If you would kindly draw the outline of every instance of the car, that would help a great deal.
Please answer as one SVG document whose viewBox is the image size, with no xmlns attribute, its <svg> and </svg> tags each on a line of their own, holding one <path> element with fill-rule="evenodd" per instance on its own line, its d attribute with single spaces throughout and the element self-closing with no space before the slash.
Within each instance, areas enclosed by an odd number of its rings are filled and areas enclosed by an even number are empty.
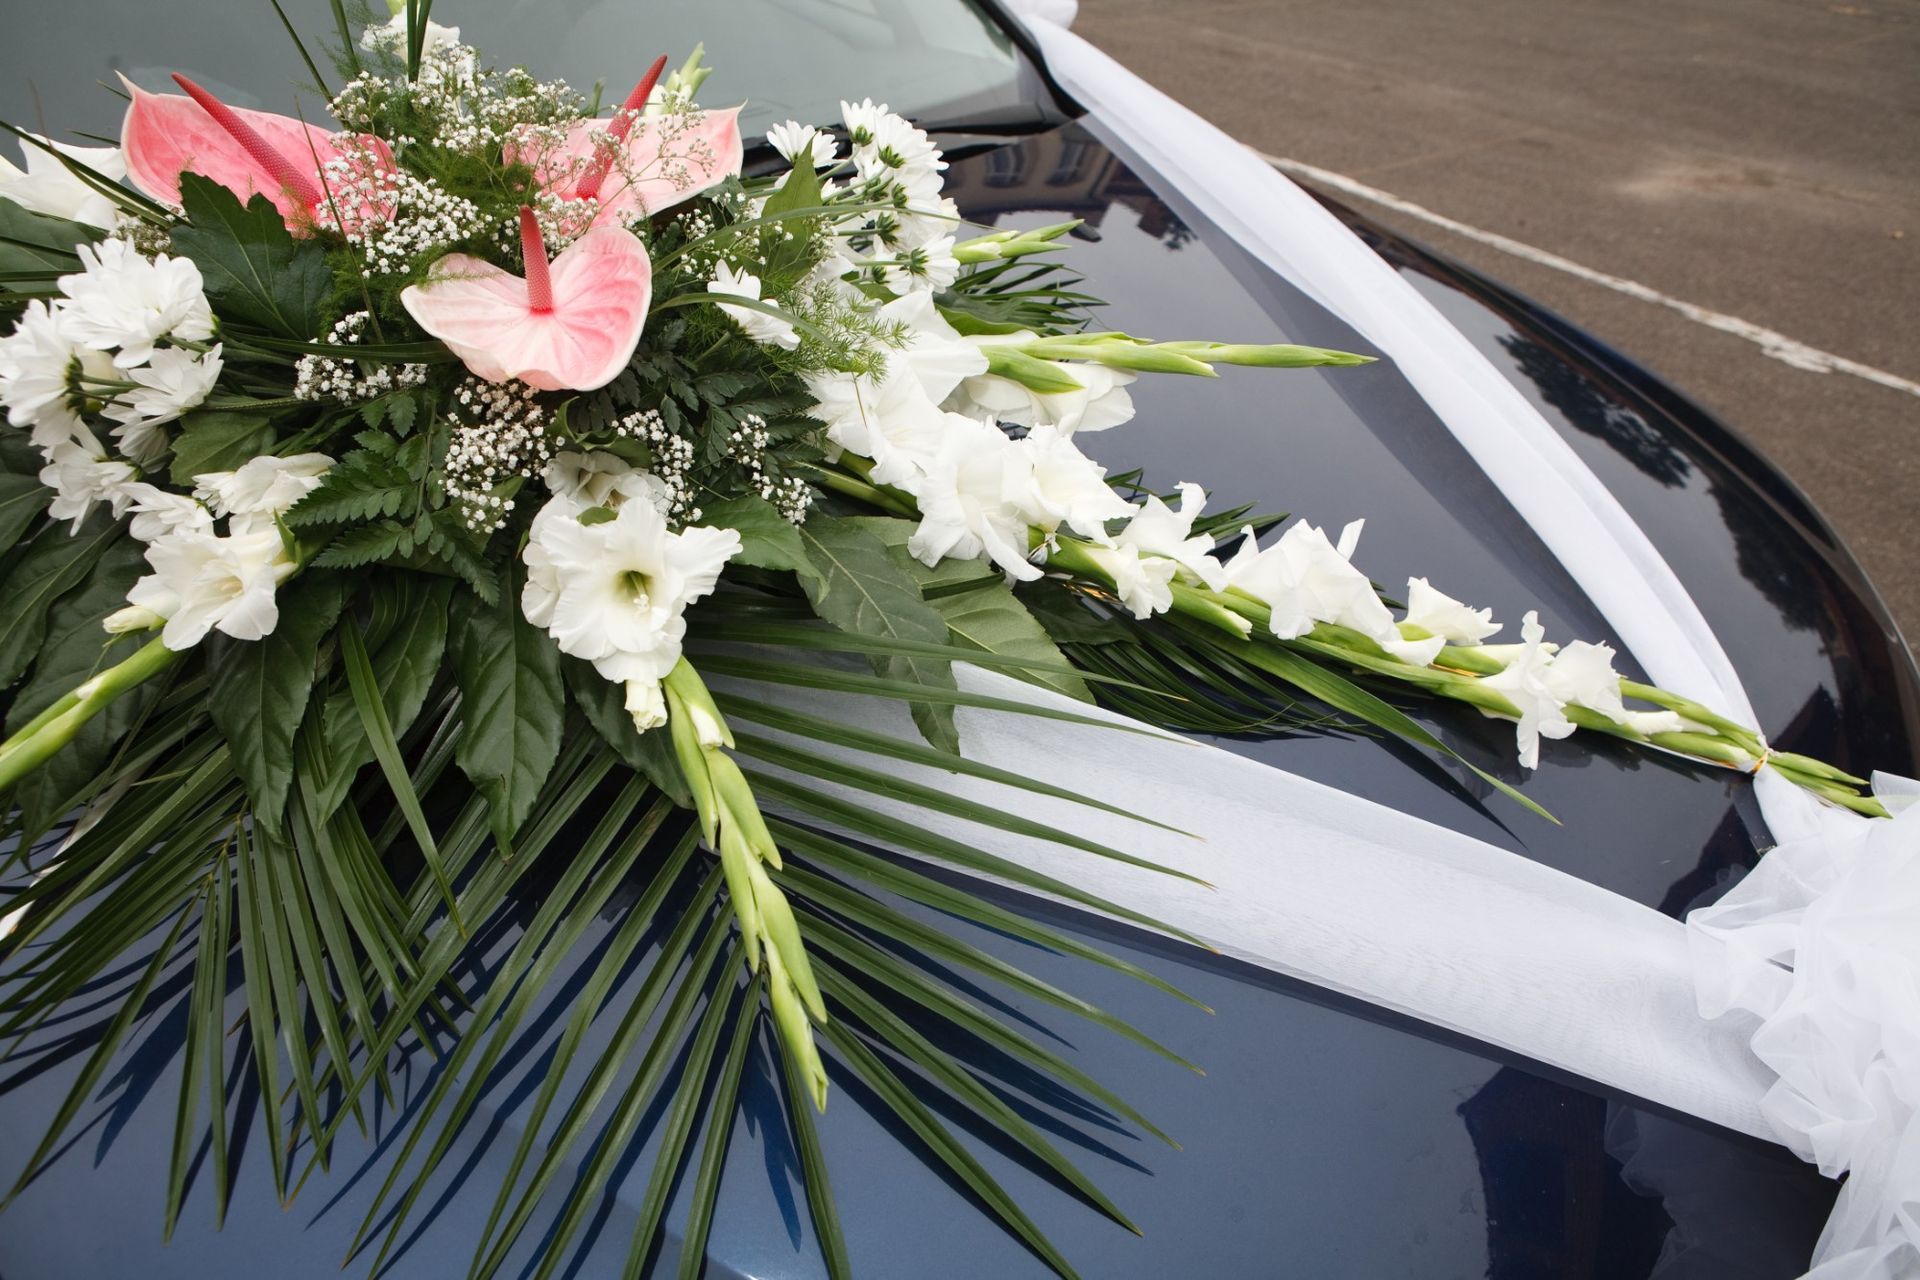
<svg viewBox="0 0 1920 1280">
<path fill-rule="evenodd" d="M 973 992 L 1133 1103 L 1180 1144 L 1174 1150 L 976 1045 L 946 1045 L 1084 1166 L 1141 1229 L 1138 1239 L 957 1113 L 945 1117 L 1085 1276 L 1790 1277 L 1803 1272 L 1837 1187 L 1788 1151 L 1362 1002 L 1090 914 L 988 888 L 983 891 L 1160 974 L 1213 1012 L 986 928 L 941 917 L 942 927 L 1118 1014 L 1204 1069 L 1204 1077 L 1021 994 Z M 969 220 L 1004 229 L 1078 219 L 1074 257 L 1106 302 L 1096 323 L 1144 335 L 1284 341 L 1372 353 L 1367 339 L 1200 216 L 1166 176 L 1123 157 L 1101 119 L 1059 89 L 1025 26 L 993 0 L 657 0 L 441 0 L 433 14 L 493 55 L 583 83 L 631 76 L 655 55 L 705 41 L 716 94 L 748 98 L 747 135 L 787 117 L 829 123 L 841 94 L 871 94 L 934 130 L 948 155 L 947 189 Z M 1322 203 L 1465 334 L 1605 483 L 1666 558 L 1725 644 L 1774 743 L 1857 772 L 1920 766 L 1920 673 L 1885 608 L 1826 520 L 1733 430 L 1571 322 L 1320 195 Z M 1549 632 L 1626 645 L 1388 358 L 1364 367 L 1141 382 L 1134 422 L 1087 440 L 1108 468 L 1207 483 L 1219 504 L 1290 510 L 1331 526 L 1366 517 L 1364 563 L 1378 575 L 1426 574 L 1506 617 L 1537 606 Z M 189 972 L 166 977 L 128 1052 L 96 1086 L 80 1130 L 0 1216 L 0 1278 L 334 1276 L 398 1148 L 396 1118 L 419 1103 L 437 1068 L 425 1049 L 405 1055 L 367 1115 L 286 1208 L 274 1202 L 261 1125 L 238 1122 L 230 1143 L 243 1170 L 221 1229 L 207 1183 L 214 1152 L 184 1152 L 200 1176 L 170 1241 L 161 1238 Z M 1219 735 L 1217 745 L 1493 843 L 1676 917 L 1724 892 L 1772 842 L 1744 778 L 1585 736 L 1551 744 L 1525 778 L 1513 765 L 1511 729 L 1461 708 L 1412 708 L 1467 761 L 1518 785 L 1562 821 L 1555 826 L 1504 802 L 1471 777 L 1388 741 L 1323 724 Z M 183 70 L 237 105 L 286 110 L 283 86 L 308 78 L 276 22 L 177 0 L 106 0 L 20 11 L 0 60 L 0 118 L 116 132 L 112 71 L 151 86 Z M 852 1076 L 835 1073 L 835 1101 L 818 1123 L 856 1274 L 934 1278 L 1048 1276 L 1048 1264 L 976 1205 Z M 754 1042 L 704 1274 L 739 1278 L 825 1275 L 768 1037 Z M 525 1121 L 537 1069 L 576 988 L 563 980 L 495 1077 L 435 1191 L 382 1273 L 405 1280 L 462 1274 Z M 0 1150 L 31 1151 L 125 985 L 82 1001 L 0 1080 Z M 619 1274 L 664 1118 L 648 1115 L 567 1274 Z M 477 943 L 467 980 L 483 984 L 526 912 Z M 325 5 L 289 13 L 308 35 L 331 29 Z M 662 1274 L 678 1265 L 676 1235 L 652 1261 Z M 541 1212 L 561 1210 L 565 1176 Z"/>
</svg>

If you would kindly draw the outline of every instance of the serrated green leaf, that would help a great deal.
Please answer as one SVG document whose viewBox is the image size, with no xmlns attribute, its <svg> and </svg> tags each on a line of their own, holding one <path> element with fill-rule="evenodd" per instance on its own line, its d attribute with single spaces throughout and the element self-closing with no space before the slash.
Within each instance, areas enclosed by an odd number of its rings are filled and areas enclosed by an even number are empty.
<svg viewBox="0 0 1920 1280">
<path fill-rule="evenodd" d="M 250 326 L 287 339 L 309 340 L 326 331 L 332 277 L 324 249 L 315 239 L 294 240 L 280 213 L 264 195 L 256 194 L 244 207 L 232 191 L 206 177 L 190 172 L 181 174 L 181 197 L 187 223 L 173 228 L 173 248 L 200 268 L 206 293 L 224 323 Z"/>
<path fill-rule="evenodd" d="M 948 628 L 942 616 L 923 599 L 917 582 L 877 537 L 849 521 L 817 516 L 799 528 L 802 543 L 817 573 L 800 581 L 817 613 L 826 621 L 849 632 L 944 644 Z M 949 662 L 907 657 L 885 657 L 872 660 L 880 674 L 943 691 L 957 688 Z M 915 703 L 911 709 L 916 723 L 932 745 L 957 754 L 959 743 L 952 705 L 942 702 Z"/>
<path fill-rule="evenodd" d="M 346 597 L 342 580 L 334 574 L 311 572 L 282 588 L 279 625 L 259 642 L 240 642 L 216 635 L 209 638 L 207 710 L 233 750 L 236 769 L 246 787 L 257 819 L 276 825 L 284 809 L 293 772 L 293 742 L 306 711 L 315 676 L 315 661 L 321 643 L 337 622 Z"/>
<path fill-rule="evenodd" d="M 275 438 L 269 415 L 254 412 L 209 410 L 191 412 L 183 416 L 174 444 L 169 476 L 176 485 L 191 487 L 198 474 L 235 470 L 246 462 L 271 450 Z"/>
<path fill-rule="evenodd" d="M 490 606 L 463 592 L 454 617 L 452 640 L 453 669 L 462 697 L 462 726 L 455 754 L 458 765 L 486 799 L 495 838 L 505 849 L 530 812 L 559 753 L 565 716 L 565 697 L 559 665 L 560 653 L 549 634 L 525 620 L 519 604 L 519 572 L 510 570 L 502 582 L 499 602 Z"/>
<path fill-rule="evenodd" d="M 315 567 L 326 569 L 350 569 L 377 562 L 398 554 L 407 531 L 393 520 L 381 520 L 374 523 L 352 527 L 330 542 L 312 561 Z"/>
</svg>

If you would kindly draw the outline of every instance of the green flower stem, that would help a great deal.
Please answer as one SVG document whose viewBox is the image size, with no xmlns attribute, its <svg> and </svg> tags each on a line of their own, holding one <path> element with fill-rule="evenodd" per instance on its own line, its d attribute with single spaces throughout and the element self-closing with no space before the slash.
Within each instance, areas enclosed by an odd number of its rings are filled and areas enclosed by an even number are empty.
<svg viewBox="0 0 1920 1280">
<path fill-rule="evenodd" d="M 732 734 L 705 684 L 683 656 L 663 682 L 669 729 L 676 757 L 692 792 L 705 842 L 718 854 L 750 969 L 758 973 L 764 960 L 771 1009 L 783 1047 L 803 1074 L 818 1110 L 825 1110 L 828 1084 L 813 1035 L 813 1025 L 827 1025 L 828 1017 L 791 905 L 765 869 L 781 869 L 782 859 L 744 773 L 725 749 L 734 746 Z"/>
<path fill-rule="evenodd" d="M 886 490 L 836 468 L 823 466 L 806 468 L 817 483 L 825 488 L 899 516 L 910 519 L 919 519 L 919 513 L 912 505 L 903 503 Z M 844 455 L 842 461 L 846 461 L 850 455 Z"/>
<path fill-rule="evenodd" d="M 129 657 L 86 681 L 63 696 L 0 745 L 0 791 L 5 791 L 63 747 L 80 729 L 121 694 L 167 669 L 183 655 L 168 649 L 157 636 Z"/>
<path fill-rule="evenodd" d="M 1855 811 L 1872 816 L 1889 816 L 1881 801 L 1859 792 L 1868 782 L 1810 757 L 1770 751 L 1756 732 L 1696 702 L 1644 683 L 1621 679 L 1621 695 L 1676 712 L 1693 727 L 1685 731 L 1648 734 L 1581 705 L 1568 703 L 1563 712 L 1577 727 L 1726 768 L 1752 772 L 1764 762 L 1797 785 Z M 1444 646 L 1431 666 L 1415 667 L 1387 653 L 1371 637 L 1335 624 L 1319 623 L 1297 640 L 1271 642 L 1405 684 L 1503 718 L 1519 720 L 1521 711 L 1505 694 L 1486 685 L 1483 678 L 1506 669 L 1504 660 L 1475 646 Z M 1238 588 L 1215 592 L 1176 578 L 1171 585 L 1172 611 L 1242 640 L 1257 640 L 1269 632 L 1271 612 L 1266 605 Z M 1037 550 L 1051 541 L 1046 566 L 1113 593 L 1118 587 L 1098 548 L 1085 541 L 1036 528 L 1029 531 L 1030 546 Z M 915 518 L 910 497 L 882 495 L 896 512 Z M 1408 639 L 1429 639 L 1433 633 L 1403 622 L 1399 632 Z M 848 455 L 841 461 L 857 464 L 863 461 Z"/>
</svg>

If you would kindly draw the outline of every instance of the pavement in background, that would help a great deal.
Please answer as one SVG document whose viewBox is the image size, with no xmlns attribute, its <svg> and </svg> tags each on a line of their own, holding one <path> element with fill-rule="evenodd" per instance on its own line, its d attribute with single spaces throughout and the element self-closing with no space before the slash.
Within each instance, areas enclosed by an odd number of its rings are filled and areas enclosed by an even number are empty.
<svg viewBox="0 0 1920 1280">
<path fill-rule="evenodd" d="M 1920 383 L 1920 2 L 1825 3 L 1820 0 L 1613 0 L 1605 5 L 1506 0 L 1082 0 L 1074 30 L 1257 150 L 1333 171 L 1453 219 L 1762 327 L 1913 383 Z M 1812 497 L 1866 567 L 1910 641 L 1920 637 L 1920 397 L 1848 374 L 1795 369 L 1741 338 L 1338 191 L 1329 194 L 1539 300 L 1644 363 L 1748 436 Z"/>
</svg>

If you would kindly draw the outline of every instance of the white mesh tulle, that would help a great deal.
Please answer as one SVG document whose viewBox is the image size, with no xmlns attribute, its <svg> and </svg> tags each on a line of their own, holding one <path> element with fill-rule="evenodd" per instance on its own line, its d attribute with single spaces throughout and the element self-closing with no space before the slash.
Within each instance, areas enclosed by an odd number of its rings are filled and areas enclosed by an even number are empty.
<svg viewBox="0 0 1920 1280">
<path fill-rule="evenodd" d="M 1920 1022 L 1920 807 L 1907 807 L 1890 821 L 1863 821 L 1781 796 L 1769 815 L 1797 807 L 1774 820 L 1780 843 L 1719 902 L 1688 917 L 1703 1016 L 1752 1025 L 1752 1051 L 1776 1076 L 1762 1100 L 1762 1111 L 1780 1140 L 1830 1176 L 1848 1175 L 1835 1210 L 1818 1244 L 1812 1275 L 1824 1279 L 1920 1276 Z M 1876 791 L 1897 801 L 1913 784 L 1876 776 Z M 1789 786 L 1775 777 L 1767 788 Z"/>
</svg>

